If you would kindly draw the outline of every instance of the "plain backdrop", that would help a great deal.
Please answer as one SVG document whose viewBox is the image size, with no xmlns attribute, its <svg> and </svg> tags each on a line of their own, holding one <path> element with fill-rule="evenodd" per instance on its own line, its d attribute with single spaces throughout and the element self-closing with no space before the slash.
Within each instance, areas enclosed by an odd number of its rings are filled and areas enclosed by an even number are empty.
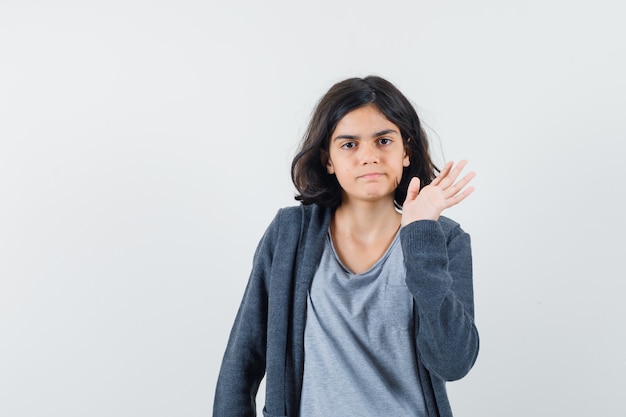
<svg viewBox="0 0 626 417">
<path fill-rule="evenodd" d="M 428 128 L 436 163 L 466 158 L 477 173 L 475 193 L 461 205 L 446 212 L 473 236 L 476 320 L 481 336 L 481 353 L 469 376 L 448 386 L 456 417 L 624 416 L 626 384 L 625 221 L 623 160 L 626 149 L 626 16 L 622 0 L 506 2 L 493 0 L 391 1 L 348 0 L 305 2 L 285 1 L 33 1 L 3 0 L 0 4 L 0 417 L 67 416 L 210 416 L 219 364 L 247 280 L 256 243 L 279 207 L 296 204 L 289 174 L 290 163 L 315 103 L 333 83 L 352 76 L 381 75 L 394 83 L 411 99 Z"/>
</svg>

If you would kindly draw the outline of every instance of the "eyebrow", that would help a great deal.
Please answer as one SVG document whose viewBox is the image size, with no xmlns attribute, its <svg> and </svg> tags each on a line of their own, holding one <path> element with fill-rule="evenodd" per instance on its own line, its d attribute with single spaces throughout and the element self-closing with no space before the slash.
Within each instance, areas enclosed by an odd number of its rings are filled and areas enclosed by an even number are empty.
<svg viewBox="0 0 626 417">
<path fill-rule="evenodd" d="M 375 133 L 372 137 L 378 137 L 393 133 L 399 134 L 396 130 L 392 129 L 386 129 Z M 333 138 L 333 141 L 344 139 L 355 140 L 359 139 L 360 137 L 356 135 L 340 135 Z"/>
</svg>

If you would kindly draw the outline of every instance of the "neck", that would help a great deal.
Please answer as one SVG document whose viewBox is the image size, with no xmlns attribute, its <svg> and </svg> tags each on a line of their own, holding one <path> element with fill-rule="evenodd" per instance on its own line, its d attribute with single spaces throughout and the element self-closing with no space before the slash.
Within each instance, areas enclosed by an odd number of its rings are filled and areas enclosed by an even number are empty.
<svg viewBox="0 0 626 417">
<path fill-rule="evenodd" d="M 372 202 L 359 201 L 355 202 L 347 201 L 337 208 L 334 215 L 331 227 L 333 232 L 351 236 L 359 240 L 368 241 L 378 239 L 382 237 L 387 237 L 391 234 L 395 235 L 400 226 L 401 216 L 395 209 L 392 199 Z"/>
</svg>

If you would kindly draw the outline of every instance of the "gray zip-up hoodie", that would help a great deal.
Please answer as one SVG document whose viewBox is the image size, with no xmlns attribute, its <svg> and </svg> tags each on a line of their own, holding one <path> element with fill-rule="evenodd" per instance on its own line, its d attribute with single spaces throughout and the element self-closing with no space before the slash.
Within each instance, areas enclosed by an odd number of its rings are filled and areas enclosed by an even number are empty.
<svg viewBox="0 0 626 417">
<path fill-rule="evenodd" d="M 250 417 L 256 415 L 256 393 L 265 373 L 266 379 L 265 417 L 298 417 L 304 365 L 304 335 L 308 290 L 321 256 L 333 211 L 315 205 L 281 208 L 264 234 L 254 255 L 252 271 L 226 347 L 216 389 L 213 411 L 213 417 Z M 406 283 L 415 300 L 415 342 L 421 382 L 429 417 L 451 417 L 452 413 L 446 393 L 445 382 L 460 379 L 469 372 L 478 355 L 479 337 L 474 322 L 471 249 L 469 236 L 454 221 L 442 216 L 436 221 L 417 221 L 402 227 L 400 235 L 406 271 Z"/>
</svg>

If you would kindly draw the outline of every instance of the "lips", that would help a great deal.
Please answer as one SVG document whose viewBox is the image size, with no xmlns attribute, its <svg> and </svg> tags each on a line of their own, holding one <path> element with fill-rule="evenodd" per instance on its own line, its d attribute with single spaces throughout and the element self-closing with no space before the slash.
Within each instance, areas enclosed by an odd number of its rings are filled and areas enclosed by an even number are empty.
<svg viewBox="0 0 626 417">
<path fill-rule="evenodd" d="M 361 179 L 376 179 L 381 177 L 385 174 L 376 172 L 370 172 L 372 173 L 367 173 L 362 175 L 357 178 Z"/>
</svg>

